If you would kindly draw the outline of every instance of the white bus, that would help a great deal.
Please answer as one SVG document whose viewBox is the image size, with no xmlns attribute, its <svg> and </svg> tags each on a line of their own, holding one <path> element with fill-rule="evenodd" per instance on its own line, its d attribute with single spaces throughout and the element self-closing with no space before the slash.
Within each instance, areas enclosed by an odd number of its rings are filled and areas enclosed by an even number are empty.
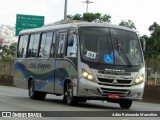
<svg viewBox="0 0 160 120">
<path fill-rule="evenodd" d="M 31 99 L 45 99 L 46 95 L 47 94 L 64 95 L 63 100 L 70 105 L 74 105 L 79 102 L 85 102 L 88 100 L 105 100 L 109 102 L 118 103 L 121 108 L 130 108 L 133 100 L 141 100 L 143 95 L 145 80 L 145 67 L 142 48 L 136 32 L 129 28 L 112 25 L 96 23 L 83 23 L 74 23 L 58 24 L 44 27 L 21 31 L 19 36 L 17 50 L 16 60 L 14 70 L 14 83 L 15 85 L 29 90 L 29 95 Z"/>
</svg>

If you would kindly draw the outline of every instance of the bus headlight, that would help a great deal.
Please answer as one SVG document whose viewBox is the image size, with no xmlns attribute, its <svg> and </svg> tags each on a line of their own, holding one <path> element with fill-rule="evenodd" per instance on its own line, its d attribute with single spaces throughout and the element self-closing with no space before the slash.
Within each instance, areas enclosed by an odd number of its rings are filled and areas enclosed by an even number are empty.
<svg viewBox="0 0 160 120">
<path fill-rule="evenodd" d="M 134 84 L 137 85 L 143 82 L 144 82 L 144 76 L 143 75 L 139 77 L 134 80 Z"/>
<path fill-rule="evenodd" d="M 87 72 L 86 70 L 82 70 L 82 73 L 83 77 L 87 79 L 88 80 L 93 80 L 94 79 L 92 75 Z"/>
<path fill-rule="evenodd" d="M 93 80 L 93 76 L 92 75 L 88 75 L 88 80 Z"/>
<path fill-rule="evenodd" d="M 83 77 L 87 78 L 88 74 L 89 76 L 88 72 L 84 71 L 83 73 Z"/>
</svg>

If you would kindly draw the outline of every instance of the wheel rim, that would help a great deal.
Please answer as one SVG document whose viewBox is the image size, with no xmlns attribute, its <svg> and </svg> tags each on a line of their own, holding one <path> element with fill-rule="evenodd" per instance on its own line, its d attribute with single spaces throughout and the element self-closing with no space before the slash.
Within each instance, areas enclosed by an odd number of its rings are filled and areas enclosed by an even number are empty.
<svg viewBox="0 0 160 120">
<path fill-rule="evenodd" d="M 73 98 L 72 93 L 73 92 L 72 89 L 71 84 L 70 82 L 67 86 L 67 89 L 65 95 L 66 95 L 67 103 L 70 103 L 72 100 L 72 96 Z"/>
<path fill-rule="evenodd" d="M 29 95 L 32 96 L 33 96 L 33 84 L 31 80 L 29 91 Z"/>
</svg>

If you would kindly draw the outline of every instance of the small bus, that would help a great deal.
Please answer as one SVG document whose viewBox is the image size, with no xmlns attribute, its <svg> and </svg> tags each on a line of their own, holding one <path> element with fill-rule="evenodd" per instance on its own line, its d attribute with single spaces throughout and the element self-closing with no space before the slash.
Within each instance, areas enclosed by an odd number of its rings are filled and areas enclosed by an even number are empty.
<svg viewBox="0 0 160 120">
<path fill-rule="evenodd" d="M 145 67 L 142 47 L 136 31 L 125 27 L 114 25 L 99 23 L 89 23 L 85 22 L 71 23 L 63 23 L 55 24 L 48 26 L 21 31 L 19 35 L 14 70 L 14 83 L 16 86 L 28 89 L 30 98 L 35 99 L 44 100 L 47 94 L 53 94 L 58 96 L 63 95 L 63 101 L 70 105 L 75 105 L 79 102 L 85 102 L 88 100 L 100 100 L 119 104 L 121 108 L 130 109 L 133 100 L 142 100 L 145 83 Z"/>
</svg>

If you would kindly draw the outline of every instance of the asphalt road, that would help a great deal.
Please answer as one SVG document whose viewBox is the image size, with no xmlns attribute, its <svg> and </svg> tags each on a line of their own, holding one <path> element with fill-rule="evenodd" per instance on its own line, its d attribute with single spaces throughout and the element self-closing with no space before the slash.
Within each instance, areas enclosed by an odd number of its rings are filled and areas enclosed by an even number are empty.
<svg viewBox="0 0 160 120">
<path fill-rule="evenodd" d="M 63 103 L 61 95 L 60 97 L 53 95 L 47 95 L 46 99 L 45 101 L 33 100 L 29 99 L 28 94 L 28 90 L 14 87 L 0 86 L 0 111 L 46 111 L 107 111 L 112 111 L 116 113 L 116 111 L 126 111 L 126 110 L 121 109 L 118 104 L 113 103 L 109 103 L 100 101 L 88 101 L 85 103 L 80 103 L 76 106 L 69 106 Z M 61 120 L 65 118 L 67 120 L 98 120 L 107 120 L 105 119 L 112 120 L 158 120 L 160 119 L 159 117 L 82 117 L 63 117 L 59 116 L 61 117 L 54 117 L 54 118 L 54 120 Z M 147 103 L 141 102 L 133 102 L 133 103 L 132 107 L 128 110 L 127 111 L 160 111 L 160 104 Z M 6 120 L 10 119 L 11 120 L 15 119 L 15 120 L 20 119 L 22 118 L 7 118 L 1 117 L 0 120 Z M 31 118 L 34 119 L 42 120 L 45 119 L 53 119 L 53 118 L 47 118 Z M 24 118 L 22 119 L 26 119 L 28 118 Z"/>
</svg>

